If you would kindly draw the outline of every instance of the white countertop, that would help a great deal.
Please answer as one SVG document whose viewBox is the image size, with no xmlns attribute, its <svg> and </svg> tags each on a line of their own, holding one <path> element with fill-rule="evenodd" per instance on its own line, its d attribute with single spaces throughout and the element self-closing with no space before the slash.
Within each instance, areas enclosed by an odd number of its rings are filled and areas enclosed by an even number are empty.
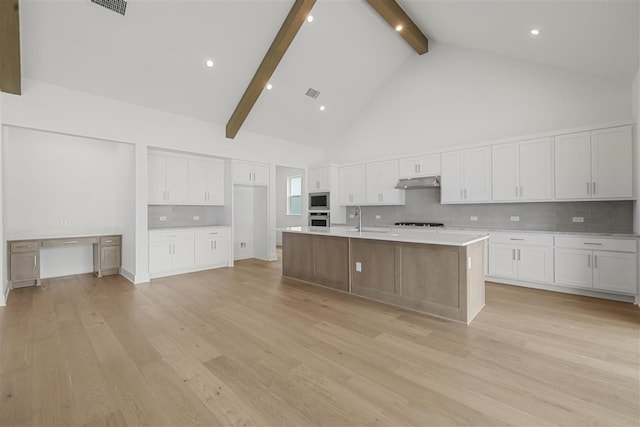
<svg viewBox="0 0 640 427">
<path fill-rule="evenodd" d="M 22 230 L 20 231 L 7 233 L 6 241 L 27 240 L 54 239 L 69 239 L 87 237 L 119 235 L 123 234 L 121 229 L 106 227 L 107 228 L 98 227 L 96 228 L 89 228 L 73 229 L 73 231 L 63 231 L 59 230 L 53 231 L 49 230 L 45 231 L 33 230 Z"/>
<path fill-rule="evenodd" d="M 363 227 L 363 231 L 358 231 L 353 227 L 287 227 L 279 231 L 306 234 L 353 238 L 357 238 L 388 241 L 454 246 L 465 246 L 488 239 L 488 235 L 480 233 L 447 233 L 442 231 L 435 233 L 426 233 L 418 231 L 406 229 L 397 229 L 369 227 Z"/>
<path fill-rule="evenodd" d="M 194 231 L 206 229 L 218 229 L 222 228 L 226 229 L 230 229 L 230 226 L 226 225 L 212 225 L 210 226 L 187 226 L 181 227 L 159 228 L 152 228 L 148 229 L 148 232 L 167 232 L 188 231 Z"/>
</svg>

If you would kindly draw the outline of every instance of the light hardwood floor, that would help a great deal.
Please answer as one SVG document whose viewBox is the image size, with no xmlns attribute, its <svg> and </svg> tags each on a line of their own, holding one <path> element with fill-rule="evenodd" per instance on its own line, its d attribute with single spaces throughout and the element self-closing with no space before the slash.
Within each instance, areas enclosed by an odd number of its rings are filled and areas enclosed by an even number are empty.
<svg viewBox="0 0 640 427">
<path fill-rule="evenodd" d="M 12 290 L 7 308 L 0 308 L 0 426 L 39 425 L 177 426 L 190 425 L 322 426 L 567 425 L 638 426 L 639 418 L 640 310 L 628 304 L 492 284 L 487 285 L 487 305 L 470 326 L 444 321 L 323 289 L 280 279 L 280 264 L 250 260 L 237 263 L 237 267 L 166 278 L 136 288 L 117 275 L 99 279 L 85 275 L 47 281 L 43 287 Z"/>
</svg>

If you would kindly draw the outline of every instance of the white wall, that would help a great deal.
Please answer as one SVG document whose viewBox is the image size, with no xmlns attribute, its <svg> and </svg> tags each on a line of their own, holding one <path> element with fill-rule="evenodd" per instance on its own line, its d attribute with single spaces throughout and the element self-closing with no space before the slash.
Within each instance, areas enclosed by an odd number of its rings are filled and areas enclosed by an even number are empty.
<svg viewBox="0 0 640 427">
<path fill-rule="evenodd" d="M 5 235 L 8 240 L 38 237 L 123 233 L 125 248 L 123 255 L 123 265 L 132 266 L 135 257 L 130 247 L 133 241 L 130 226 L 126 231 L 124 225 L 130 221 L 133 205 L 133 189 L 131 185 L 133 174 L 133 145 L 9 127 L 4 144 L 3 162 Z M 41 251 L 41 274 L 43 278 L 90 272 L 93 266 L 92 247 L 88 245 L 74 248 L 51 248 Z M 72 221 L 72 226 L 62 225 L 63 221 Z"/>
<path fill-rule="evenodd" d="M 631 92 L 633 116 L 636 122 L 635 137 L 635 145 L 634 174 L 636 197 L 640 192 L 640 132 L 638 126 L 640 126 L 640 69 L 634 79 Z M 640 201 L 636 199 L 634 206 L 634 233 L 640 233 Z"/>
<path fill-rule="evenodd" d="M 412 55 L 373 99 L 371 105 L 363 111 L 346 131 L 328 150 L 328 160 L 338 162 L 373 160 L 397 155 L 414 154 L 437 149 L 584 125 L 631 119 L 632 115 L 629 103 L 629 83 L 612 82 L 604 79 L 512 59 L 492 54 L 430 42 L 430 52 L 422 56 Z"/>
<path fill-rule="evenodd" d="M 268 248 L 268 196 L 267 187 L 257 186 L 234 185 L 233 194 L 234 202 L 234 209 L 233 213 L 234 221 L 234 259 L 258 258 L 263 259 L 267 259 L 270 255 Z"/>
<path fill-rule="evenodd" d="M 306 191 L 307 184 L 304 169 L 286 167 L 282 166 L 276 166 L 276 228 L 281 228 L 306 225 L 307 221 L 307 214 L 306 205 L 308 198 Z M 298 216 L 287 215 L 287 178 L 291 176 L 302 176 L 302 208 L 303 206 L 302 215 Z M 282 244 L 282 232 L 278 231 L 276 240 L 278 245 Z"/>
<path fill-rule="evenodd" d="M 0 256 L 2 260 L 0 262 L 0 289 L 2 292 L 0 295 L 0 306 L 5 306 L 8 288 L 8 281 L 6 275 L 7 262 L 6 245 L 2 244 L 0 251 Z M 4 212 L 3 191 L 4 181 L 0 170 L 0 241 L 5 242 L 4 229 Z M 5 130 L 3 124 L 3 109 L 2 94 L 0 90 L 0 168 L 2 167 L 4 146 L 4 140 Z"/>
</svg>

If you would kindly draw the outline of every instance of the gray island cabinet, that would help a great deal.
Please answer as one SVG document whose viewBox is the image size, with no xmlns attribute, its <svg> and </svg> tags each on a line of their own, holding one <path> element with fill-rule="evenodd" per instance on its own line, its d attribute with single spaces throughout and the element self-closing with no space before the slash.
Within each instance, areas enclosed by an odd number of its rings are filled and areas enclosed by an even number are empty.
<svg viewBox="0 0 640 427">
<path fill-rule="evenodd" d="M 295 229 L 288 229 L 283 232 L 283 276 L 289 278 L 335 289 L 345 292 L 451 320 L 469 323 L 484 306 L 485 299 L 484 278 L 484 241 L 486 236 L 432 233 L 373 233 L 338 230 L 332 231 L 303 227 Z"/>
</svg>

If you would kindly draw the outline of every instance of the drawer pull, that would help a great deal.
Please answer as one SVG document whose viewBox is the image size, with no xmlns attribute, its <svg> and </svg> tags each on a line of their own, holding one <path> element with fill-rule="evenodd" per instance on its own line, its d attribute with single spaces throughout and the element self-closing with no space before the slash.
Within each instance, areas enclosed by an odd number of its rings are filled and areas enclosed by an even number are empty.
<svg viewBox="0 0 640 427">
<path fill-rule="evenodd" d="M 174 238 L 178 236 L 176 235 L 166 235 L 165 237 L 170 238 Z"/>
<path fill-rule="evenodd" d="M 515 241 L 523 241 L 526 239 L 522 238 L 510 238 L 510 240 Z"/>
<path fill-rule="evenodd" d="M 216 232 L 211 232 L 208 234 L 213 235 L 217 235 L 220 233 Z"/>
<path fill-rule="evenodd" d="M 105 243 L 111 243 L 114 241 L 112 240 L 106 240 Z"/>
<path fill-rule="evenodd" d="M 595 245 L 600 246 L 603 244 L 601 243 L 585 242 L 583 243 L 586 245 Z"/>
<path fill-rule="evenodd" d="M 65 244 L 76 244 L 79 242 L 76 240 L 72 241 L 68 241 L 62 242 Z"/>
</svg>

